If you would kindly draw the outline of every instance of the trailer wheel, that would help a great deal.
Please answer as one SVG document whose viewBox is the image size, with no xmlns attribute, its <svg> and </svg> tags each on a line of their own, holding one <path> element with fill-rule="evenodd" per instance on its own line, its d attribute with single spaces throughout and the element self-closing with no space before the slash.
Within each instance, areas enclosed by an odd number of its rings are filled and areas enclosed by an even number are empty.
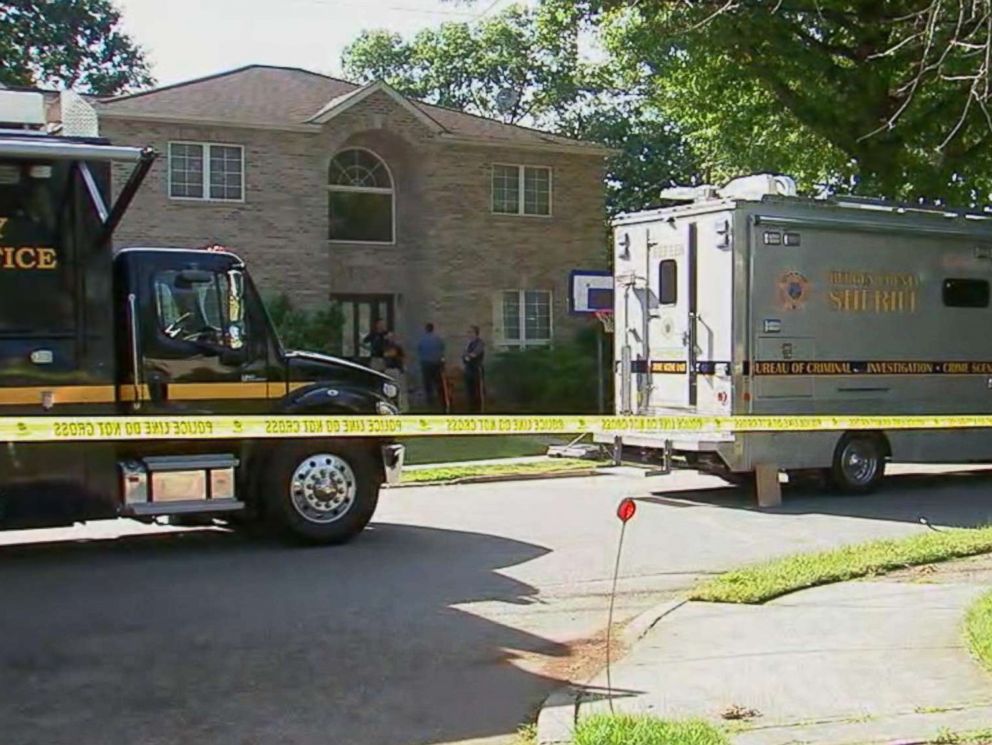
<svg viewBox="0 0 992 745">
<path fill-rule="evenodd" d="M 265 489 L 266 517 L 277 531 L 290 538 L 310 544 L 338 544 L 346 542 L 366 528 L 376 508 L 381 479 L 370 451 L 353 444 L 336 441 L 284 445 L 273 455 L 262 483 Z"/>
<path fill-rule="evenodd" d="M 879 437 L 867 434 L 848 433 L 841 438 L 836 447 L 830 473 L 832 483 L 841 490 L 848 493 L 867 493 L 873 490 L 883 478 L 885 470 L 885 448 Z"/>
</svg>

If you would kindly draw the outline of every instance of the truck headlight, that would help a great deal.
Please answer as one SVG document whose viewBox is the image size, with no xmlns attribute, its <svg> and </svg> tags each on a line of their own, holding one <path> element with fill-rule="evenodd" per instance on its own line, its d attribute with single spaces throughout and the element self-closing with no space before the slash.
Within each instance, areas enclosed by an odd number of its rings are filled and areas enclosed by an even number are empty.
<svg viewBox="0 0 992 745">
<path fill-rule="evenodd" d="M 392 383 L 388 382 L 383 384 L 383 388 L 382 389 L 385 396 L 390 399 L 396 399 L 399 394 L 399 390 L 397 386 Z"/>
<path fill-rule="evenodd" d="M 388 416 L 395 416 L 399 414 L 399 409 L 391 404 L 380 400 L 376 405 L 376 410 L 379 415 Z"/>
</svg>

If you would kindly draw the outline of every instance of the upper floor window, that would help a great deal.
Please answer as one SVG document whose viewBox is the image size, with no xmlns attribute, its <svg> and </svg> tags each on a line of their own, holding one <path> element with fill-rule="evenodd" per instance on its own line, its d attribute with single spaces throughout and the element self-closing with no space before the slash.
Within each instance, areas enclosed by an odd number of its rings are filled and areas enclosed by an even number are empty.
<svg viewBox="0 0 992 745">
<path fill-rule="evenodd" d="M 507 165 L 498 164 L 493 166 L 492 179 L 492 209 L 494 213 L 545 216 L 551 216 L 551 171 L 550 167 Z"/>
<path fill-rule="evenodd" d="M 358 148 L 352 148 L 339 153 L 331 160 L 328 178 L 329 202 L 329 239 L 335 241 L 379 243 L 394 243 L 394 190 L 392 177 L 384 161 L 370 151 Z"/>
<path fill-rule="evenodd" d="M 169 146 L 169 197 L 176 199 L 185 199 L 231 201 L 244 201 L 244 150 L 241 146 L 206 143 L 172 142 Z"/>
</svg>

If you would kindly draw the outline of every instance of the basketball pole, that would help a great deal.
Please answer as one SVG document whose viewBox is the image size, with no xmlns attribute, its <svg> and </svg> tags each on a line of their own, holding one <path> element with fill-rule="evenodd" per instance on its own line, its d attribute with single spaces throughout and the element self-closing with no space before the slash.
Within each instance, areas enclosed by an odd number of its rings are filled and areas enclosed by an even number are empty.
<svg viewBox="0 0 992 745">
<path fill-rule="evenodd" d="M 597 318 L 597 374 L 598 384 L 597 388 L 598 404 L 598 411 L 601 415 L 605 413 L 604 409 L 605 405 L 604 376 L 603 346 L 603 338 L 605 334 L 605 329 L 602 323 Z"/>
</svg>

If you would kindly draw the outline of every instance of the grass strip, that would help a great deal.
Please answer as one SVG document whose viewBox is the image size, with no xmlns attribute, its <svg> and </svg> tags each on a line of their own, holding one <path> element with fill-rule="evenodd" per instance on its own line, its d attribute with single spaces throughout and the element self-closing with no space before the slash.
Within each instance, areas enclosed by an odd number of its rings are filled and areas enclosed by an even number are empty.
<svg viewBox="0 0 992 745">
<path fill-rule="evenodd" d="M 553 460 L 531 463 L 450 466 L 409 470 L 404 470 L 400 483 L 433 483 L 457 481 L 468 478 L 515 476 L 531 476 L 541 474 L 557 474 L 588 471 L 598 464 L 594 461 L 575 459 L 557 459 Z"/>
<path fill-rule="evenodd" d="M 966 617 L 966 636 L 972 651 L 975 656 L 992 672 L 992 593 L 989 593 L 974 603 L 969 610 Z"/>
<path fill-rule="evenodd" d="M 762 603 L 794 591 L 821 585 L 881 574 L 911 566 L 927 564 L 992 552 L 992 526 L 975 529 L 950 529 L 937 532 L 930 531 L 904 539 L 879 540 L 822 552 L 795 555 L 746 567 L 723 574 L 698 586 L 691 595 L 691 599 L 716 602 L 752 604 Z"/>
<path fill-rule="evenodd" d="M 709 723 L 699 720 L 669 721 L 646 715 L 619 715 L 598 715 L 580 720 L 573 737 L 573 745 L 728 745 L 729 741 L 725 734 Z"/>
</svg>

